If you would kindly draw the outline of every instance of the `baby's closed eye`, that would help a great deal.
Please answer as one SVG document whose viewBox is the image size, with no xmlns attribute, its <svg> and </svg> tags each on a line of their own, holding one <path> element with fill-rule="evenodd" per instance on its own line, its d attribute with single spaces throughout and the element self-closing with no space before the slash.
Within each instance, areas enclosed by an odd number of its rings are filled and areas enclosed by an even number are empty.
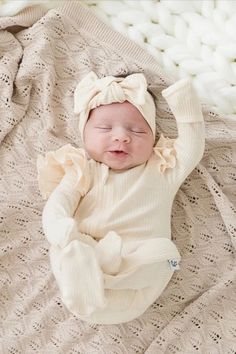
<svg viewBox="0 0 236 354">
<path fill-rule="evenodd" d="M 141 134 L 145 134 L 147 132 L 145 130 L 138 128 L 130 128 L 130 131 L 133 133 Z"/>
<path fill-rule="evenodd" d="M 112 127 L 106 126 L 95 126 L 96 129 L 104 130 L 108 130 L 107 131 L 112 129 L 110 128 Z"/>
</svg>

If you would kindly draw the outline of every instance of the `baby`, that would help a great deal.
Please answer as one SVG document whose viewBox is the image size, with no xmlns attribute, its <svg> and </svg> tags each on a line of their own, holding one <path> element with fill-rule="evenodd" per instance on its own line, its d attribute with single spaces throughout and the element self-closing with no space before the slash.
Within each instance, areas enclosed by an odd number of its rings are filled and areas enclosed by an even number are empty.
<svg viewBox="0 0 236 354">
<path fill-rule="evenodd" d="M 204 149 L 204 125 L 201 107 L 190 81 L 186 79 L 179 81 L 162 92 L 177 121 L 178 136 L 174 141 L 161 136 L 156 144 L 155 103 L 147 88 L 147 83 L 143 74 L 132 74 L 124 78 L 109 76 L 99 79 L 94 72 L 89 72 L 77 86 L 75 92 L 75 113 L 79 115 L 79 127 L 84 149 L 75 148 L 68 144 L 55 151 L 47 153 L 45 157 L 39 156 L 37 163 L 39 187 L 43 197 L 48 199 L 44 208 L 42 219 L 44 233 L 50 243 L 50 259 L 53 272 L 61 292 L 62 301 L 70 311 L 85 321 L 104 324 L 115 324 L 129 321 L 141 315 L 160 295 L 173 275 L 174 270 L 179 268 L 180 255 L 175 245 L 171 240 L 171 210 L 174 198 L 180 186 L 201 159 Z"/>
</svg>

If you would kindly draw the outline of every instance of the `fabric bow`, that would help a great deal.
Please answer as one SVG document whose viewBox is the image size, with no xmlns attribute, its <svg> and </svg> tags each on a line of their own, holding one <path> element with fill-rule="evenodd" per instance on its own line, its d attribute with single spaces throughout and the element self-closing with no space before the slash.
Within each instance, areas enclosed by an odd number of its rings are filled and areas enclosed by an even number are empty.
<svg viewBox="0 0 236 354">
<path fill-rule="evenodd" d="M 147 90 L 147 84 L 145 79 L 143 75 L 138 73 L 136 74 L 132 74 L 124 78 L 109 76 L 99 79 L 97 75 L 92 71 L 80 81 L 75 90 L 74 99 L 74 109 L 75 113 L 79 114 L 83 111 L 90 110 L 96 107 L 101 104 L 108 104 L 114 102 L 123 102 L 127 100 L 136 105 L 143 105 L 145 102 L 145 97 Z"/>
</svg>

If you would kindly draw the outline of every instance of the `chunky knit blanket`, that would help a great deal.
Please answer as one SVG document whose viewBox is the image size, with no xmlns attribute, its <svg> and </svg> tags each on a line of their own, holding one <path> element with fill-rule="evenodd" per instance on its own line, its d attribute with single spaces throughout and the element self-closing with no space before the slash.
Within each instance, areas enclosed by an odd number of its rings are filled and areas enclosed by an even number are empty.
<svg viewBox="0 0 236 354">
<path fill-rule="evenodd" d="M 116 30 L 133 40 L 152 54 L 157 61 L 174 80 L 185 77 L 190 77 L 202 101 L 212 106 L 218 113 L 229 114 L 236 114 L 236 48 L 235 21 L 236 1 L 230 0 L 206 0 L 202 1 L 180 0 L 77 0 L 94 11 L 96 15 Z M 47 8 L 57 7 L 63 0 L 0 0 L 0 16 L 13 16 L 25 7 L 39 4 Z"/>
<path fill-rule="evenodd" d="M 236 37 L 235 32 L 236 18 L 235 14 L 236 8 L 236 2 L 228 0 L 205 0 L 201 1 L 183 0 L 136 0 L 120 0 L 116 1 L 110 0 L 82 0 L 101 18 L 119 32 L 126 35 L 151 53 L 168 74 L 174 78 L 191 77 L 194 85 L 203 102 L 212 105 L 219 113 L 236 114 Z"/>
<path fill-rule="evenodd" d="M 159 131 L 173 139 L 177 134 L 175 120 L 159 92 L 172 83 L 156 62 L 153 57 L 135 44 L 98 20 L 90 11 L 73 1 L 68 1 L 60 8 L 51 10 L 47 13 L 38 6 L 24 10 L 14 17 L 0 19 L 0 143 L 0 209 L 0 352 L 4 354 L 27 354 L 128 353 L 150 354 L 163 353 L 222 353 L 231 354 L 236 352 L 235 257 L 236 233 L 236 171 L 235 167 L 236 147 L 236 123 L 232 116 L 219 116 L 205 106 L 203 111 L 206 125 L 206 147 L 203 159 L 183 184 L 176 196 L 172 211 L 172 223 L 173 239 L 181 253 L 182 261 L 181 269 L 175 274 L 160 298 L 140 317 L 128 323 L 119 325 L 94 325 L 83 322 L 67 311 L 60 301 L 59 292 L 49 266 L 48 250 L 49 246 L 42 232 L 41 217 L 44 202 L 40 195 L 37 182 L 36 159 L 38 155 L 58 148 L 67 143 L 80 147 L 78 135 L 78 122 L 73 113 L 73 95 L 77 82 L 92 69 L 99 75 L 124 75 L 134 72 L 143 72 L 157 101 Z"/>
</svg>

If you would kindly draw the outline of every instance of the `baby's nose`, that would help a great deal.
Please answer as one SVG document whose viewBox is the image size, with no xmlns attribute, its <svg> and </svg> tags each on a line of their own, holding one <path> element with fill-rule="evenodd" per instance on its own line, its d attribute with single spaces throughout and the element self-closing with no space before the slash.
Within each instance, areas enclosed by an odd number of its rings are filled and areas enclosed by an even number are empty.
<svg viewBox="0 0 236 354">
<path fill-rule="evenodd" d="M 129 136 L 126 132 L 118 132 L 120 133 L 115 133 L 113 136 L 113 141 L 116 141 L 125 143 L 129 143 L 131 140 Z"/>
</svg>

